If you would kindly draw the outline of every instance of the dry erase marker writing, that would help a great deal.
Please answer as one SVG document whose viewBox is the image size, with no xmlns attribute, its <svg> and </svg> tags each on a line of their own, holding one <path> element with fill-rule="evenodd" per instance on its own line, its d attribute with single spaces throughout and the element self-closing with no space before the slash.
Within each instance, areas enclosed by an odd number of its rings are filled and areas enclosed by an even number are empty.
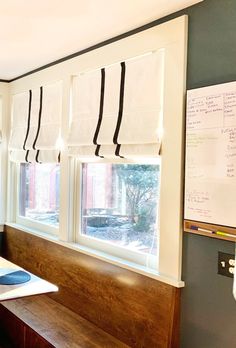
<svg viewBox="0 0 236 348">
<path fill-rule="evenodd" d="M 227 233 L 220 231 L 216 231 L 218 232 L 214 232 L 218 235 L 230 237 L 232 237 L 236 238 L 236 235 Z"/>
<path fill-rule="evenodd" d="M 209 233 L 213 233 L 213 231 L 206 229 L 202 228 L 192 225 L 191 224 L 190 229 L 203 232 Z"/>
</svg>

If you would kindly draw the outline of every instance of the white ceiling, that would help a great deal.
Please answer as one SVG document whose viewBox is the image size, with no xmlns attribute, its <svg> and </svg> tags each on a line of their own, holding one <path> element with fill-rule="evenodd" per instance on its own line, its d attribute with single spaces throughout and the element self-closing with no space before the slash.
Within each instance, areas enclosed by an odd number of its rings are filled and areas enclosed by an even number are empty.
<svg viewBox="0 0 236 348">
<path fill-rule="evenodd" d="M 0 0 L 0 78 L 8 80 L 23 74 L 41 66 L 76 52 L 140 26 L 201 1 L 202 0 L 58 0 Z"/>
</svg>

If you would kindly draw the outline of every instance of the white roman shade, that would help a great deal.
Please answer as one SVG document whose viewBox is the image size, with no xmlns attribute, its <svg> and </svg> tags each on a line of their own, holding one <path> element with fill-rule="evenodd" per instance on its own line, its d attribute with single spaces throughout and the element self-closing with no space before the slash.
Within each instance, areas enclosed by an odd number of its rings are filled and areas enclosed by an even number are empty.
<svg viewBox="0 0 236 348">
<path fill-rule="evenodd" d="M 158 156 L 160 147 L 160 140 L 158 134 L 158 130 L 161 124 L 162 118 L 163 80 L 164 58 L 164 50 L 148 54 L 128 60 L 124 62 L 111 65 L 104 68 L 82 73 L 74 78 L 73 83 L 73 109 L 68 143 L 69 147 L 69 154 L 81 157 L 87 157 L 96 156 L 108 158 L 121 157 L 152 157 Z"/>
<path fill-rule="evenodd" d="M 58 162 L 59 151 L 57 147 L 58 140 L 60 136 L 61 127 L 62 99 L 62 82 L 58 82 L 53 84 L 34 89 L 23 93 L 17 94 L 13 96 L 12 122 L 9 146 L 10 152 L 10 160 L 17 162 Z"/>
</svg>

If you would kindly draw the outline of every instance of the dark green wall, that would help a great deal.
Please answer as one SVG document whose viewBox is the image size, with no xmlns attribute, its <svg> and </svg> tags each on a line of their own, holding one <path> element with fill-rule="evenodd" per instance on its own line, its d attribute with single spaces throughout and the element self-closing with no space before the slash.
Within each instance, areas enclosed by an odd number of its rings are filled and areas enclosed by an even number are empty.
<svg viewBox="0 0 236 348">
<path fill-rule="evenodd" d="M 217 274 L 217 263 L 218 251 L 234 253 L 234 243 L 221 241 L 189 234 L 184 236 L 183 261 L 183 279 L 187 283 L 182 293 L 181 338 L 181 348 L 236 348 L 236 303 L 232 294 L 232 279 Z M 179 13 L 189 14 L 189 31 L 187 85 L 189 89 L 236 80 L 236 0 L 205 0 L 205 1 Z"/>
<path fill-rule="evenodd" d="M 205 0 L 205 1 L 190 8 L 184 12 L 189 15 L 189 37 L 188 60 L 188 72 L 187 87 L 188 89 L 226 82 L 232 81 L 236 80 L 236 0 Z"/>
<path fill-rule="evenodd" d="M 233 297 L 232 292 L 232 286 L 233 282 L 232 278 L 225 277 L 217 274 L 217 263 L 218 251 L 222 251 L 234 254 L 234 243 L 223 241 L 201 236 L 193 235 L 185 235 L 184 240 L 183 267 L 183 278 L 186 283 L 186 287 L 182 290 L 181 307 L 181 348 L 236 348 L 236 302 Z"/>
</svg>

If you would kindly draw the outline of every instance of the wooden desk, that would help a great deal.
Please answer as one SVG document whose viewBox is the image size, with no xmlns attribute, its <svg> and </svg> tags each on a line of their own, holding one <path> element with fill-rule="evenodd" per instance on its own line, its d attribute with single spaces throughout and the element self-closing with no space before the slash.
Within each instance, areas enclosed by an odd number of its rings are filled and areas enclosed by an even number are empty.
<svg viewBox="0 0 236 348">
<path fill-rule="evenodd" d="M 29 296 L 41 294 L 58 291 L 58 287 L 34 275 L 27 271 L 31 275 L 31 279 L 27 282 L 22 284 L 14 285 L 0 285 L 0 301 L 9 300 Z M 1 257 L 0 258 L 0 276 L 14 271 L 23 270 L 22 268 L 12 263 Z"/>
</svg>

